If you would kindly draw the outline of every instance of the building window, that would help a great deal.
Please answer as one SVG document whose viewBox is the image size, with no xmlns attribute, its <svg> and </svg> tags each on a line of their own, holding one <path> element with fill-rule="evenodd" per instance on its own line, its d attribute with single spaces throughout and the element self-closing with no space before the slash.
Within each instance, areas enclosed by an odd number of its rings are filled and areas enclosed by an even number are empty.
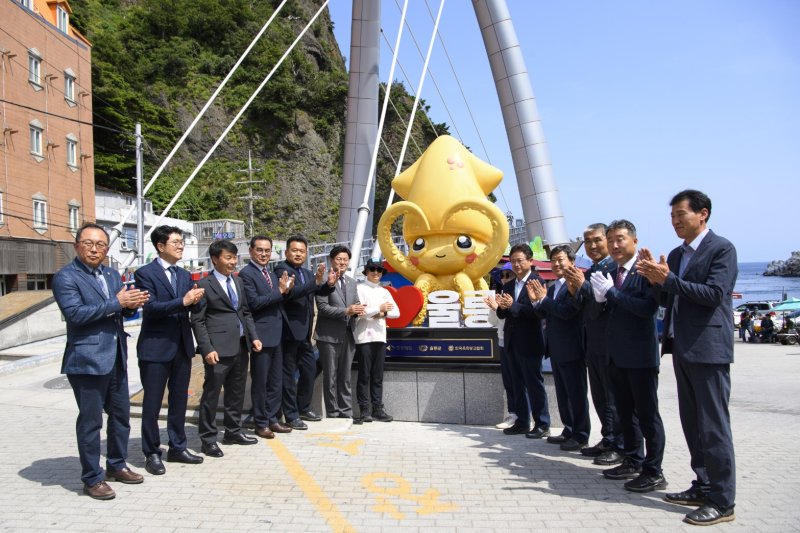
<svg viewBox="0 0 800 533">
<path fill-rule="evenodd" d="M 32 124 L 30 127 L 30 149 L 31 153 L 37 156 L 42 156 L 42 138 L 43 130 L 42 128 Z"/>
<path fill-rule="evenodd" d="M 67 101 L 71 103 L 75 103 L 75 87 L 76 77 L 71 72 L 69 68 L 64 74 L 65 83 L 64 90 L 64 96 Z"/>
<path fill-rule="evenodd" d="M 66 138 L 66 153 L 67 165 L 76 169 L 77 165 L 78 147 L 77 139 L 72 134 L 68 134 Z"/>
<path fill-rule="evenodd" d="M 47 290 L 47 274 L 32 274 L 28 273 L 27 276 L 27 290 L 31 291 L 34 290 Z"/>
<path fill-rule="evenodd" d="M 38 195 L 33 198 L 33 221 L 34 229 L 46 229 L 47 225 L 47 201 L 40 195 Z"/>
<path fill-rule="evenodd" d="M 19 3 L 26 8 L 30 10 L 32 9 L 32 1 L 34 0 L 19 0 Z"/>
<path fill-rule="evenodd" d="M 29 52 L 29 59 L 28 63 L 29 77 L 29 82 L 38 86 L 41 86 L 41 57 L 36 49 L 30 49 Z"/>
<path fill-rule="evenodd" d="M 58 29 L 64 33 L 68 33 L 69 27 L 69 15 L 65 9 L 61 5 L 57 5 L 57 25 Z"/>
<path fill-rule="evenodd" d="M 68 206 L 69 230 L 74 233 L 76 232 L 79 226 L 79 207 L 75 201 L 70 202 Z"/>
</svg>

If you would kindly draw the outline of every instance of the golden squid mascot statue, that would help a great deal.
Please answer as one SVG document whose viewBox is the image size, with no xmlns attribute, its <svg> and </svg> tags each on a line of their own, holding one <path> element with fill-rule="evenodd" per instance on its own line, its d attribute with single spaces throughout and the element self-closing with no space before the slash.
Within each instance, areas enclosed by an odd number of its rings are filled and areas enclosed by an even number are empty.
<svg viewBox="0 0 800 533">
<path fill-rule="evenodd" d="M 499 185 L 503 175 L 500 170 L 478 159 L 453 137 L 444 135 L 437 138 L 414 164 L 393 179 L 391 186 L 404 200 L 393 204 L 383 213 L 378 226 L 378 238 L 382 252 L 391 266 L 421 290 L 425 303 L 412 323 L 421 325 L 427 313 L 427 298 L 429 293 L 438 290 L 454 290 L 460 294 L 463 304 L 465 292 L 489 289 L 483 276 L 496 266 L 508 244 L 509 230 L 506 217 L 486 196 Z M 392 224 L 402 216 L 403 237 L 408 245 L 408 256 L 392 242 Z"/>
</svg>

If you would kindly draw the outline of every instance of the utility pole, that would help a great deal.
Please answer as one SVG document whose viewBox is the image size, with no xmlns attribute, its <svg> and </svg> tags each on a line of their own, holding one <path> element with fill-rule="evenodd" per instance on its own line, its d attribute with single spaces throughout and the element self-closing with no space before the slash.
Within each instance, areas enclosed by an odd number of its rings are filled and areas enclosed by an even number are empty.
<svg viewBox="0 0 800 533">
<path fill-rule="evenodd" d="M 254 221 L 253 200 L 262 198 L 264 196 L 253 196 L 253 184 L 263 184 L 264 180 L 253 180 L 253 172 L 262 170 L 260 169 L 253 169 L 252 165 L 251 152 L 252 151 L 248 150 L 248 169 L 238 169 L 239 172 L 248 172 L 248 180 L 244 181 L 237 181 L 235 185 L 247 184 L 249 193 L 247 196 L 240 196 L 239 199 L 245 199 L 248 201 L 249 223 L 249 237 L 254 236 Z"/>
<path fill-rule="evenodd" d="M 144 207 L 143 184 L 143 147 L 140 123 L 136 123 L 135 128 L 136 156 L 136 172 L 137 194 L 136 204 L 137 214 L 137 256 L 139 265 L 144 262 Z"/>
</svg>

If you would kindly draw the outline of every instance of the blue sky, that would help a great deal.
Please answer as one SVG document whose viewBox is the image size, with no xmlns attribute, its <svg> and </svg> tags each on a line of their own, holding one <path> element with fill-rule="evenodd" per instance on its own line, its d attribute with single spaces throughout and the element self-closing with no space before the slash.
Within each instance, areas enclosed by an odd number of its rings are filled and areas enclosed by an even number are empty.
<svg viewBox="0 0 800 533">
<path fill-rule="evenodd" d="M 800 2 L 793 0 L 677 0 L 672 2 L 507 0 L 528 68 L 548 144 L 569 235 L 578 237 L 588 223 L 626 217 L 638 226 L 640 243 L 661 254 L 679 243 L 669 223 L 669 198 L 683 188 L 704 190 L 714 201 L 710 227 L 736 244 L 740 262 L 785 259 L 800 246 L 800 20 Z M 512 162 L 493 81 L 470 0 L 447 0 L 440 29 L 445 49 L 437 41 L 430 66 L 450 114 L 429 77 L 422 92 L 435 121 L 450 123 L 452 133 L 480 157 L 505 171 L 497 206 L 522 216 Z M 408 22 L 423 54 L 427 50 L 438 0 L 410 0 Z M 409 32 L 404 33 L 399 60 L 411 82 L 397 69 L 394 77 L 415 89 L 423 65 Z M 329 7 L 343 55 L 349 56 L 351 1 L 332 0 Z M 382 26 L 389 43 L 395 44 L 402 0 L 382 0 Z M 379 78 L 386 82 L 392 57 L 384 40 Z M 463 99 L 443 49 L 447 50 L 467 100 Z M 467 104 L 475 118 L 477 130 L 469 117 Z M 419 155 L 411 148 L 408 157 L 415 159 Z"/>
</svg>

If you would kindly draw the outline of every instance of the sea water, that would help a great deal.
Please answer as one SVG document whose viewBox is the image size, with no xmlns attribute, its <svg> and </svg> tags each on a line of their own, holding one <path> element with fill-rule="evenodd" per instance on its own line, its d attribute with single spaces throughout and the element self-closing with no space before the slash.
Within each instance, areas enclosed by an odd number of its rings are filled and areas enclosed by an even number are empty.
<svg viewBox="0 0 800 533">
<path fill-rule="evenodd" d="M 742 294 L 742 299 L 734 299 L 734 306 L 749 301 L 782 301 L 786 297 L 800 298 L 800 278 L 792 277 L 762 276 L 769 262 L 747 262 L 738 264 L 739 271 L 734 291 Z"/>
</svg>

